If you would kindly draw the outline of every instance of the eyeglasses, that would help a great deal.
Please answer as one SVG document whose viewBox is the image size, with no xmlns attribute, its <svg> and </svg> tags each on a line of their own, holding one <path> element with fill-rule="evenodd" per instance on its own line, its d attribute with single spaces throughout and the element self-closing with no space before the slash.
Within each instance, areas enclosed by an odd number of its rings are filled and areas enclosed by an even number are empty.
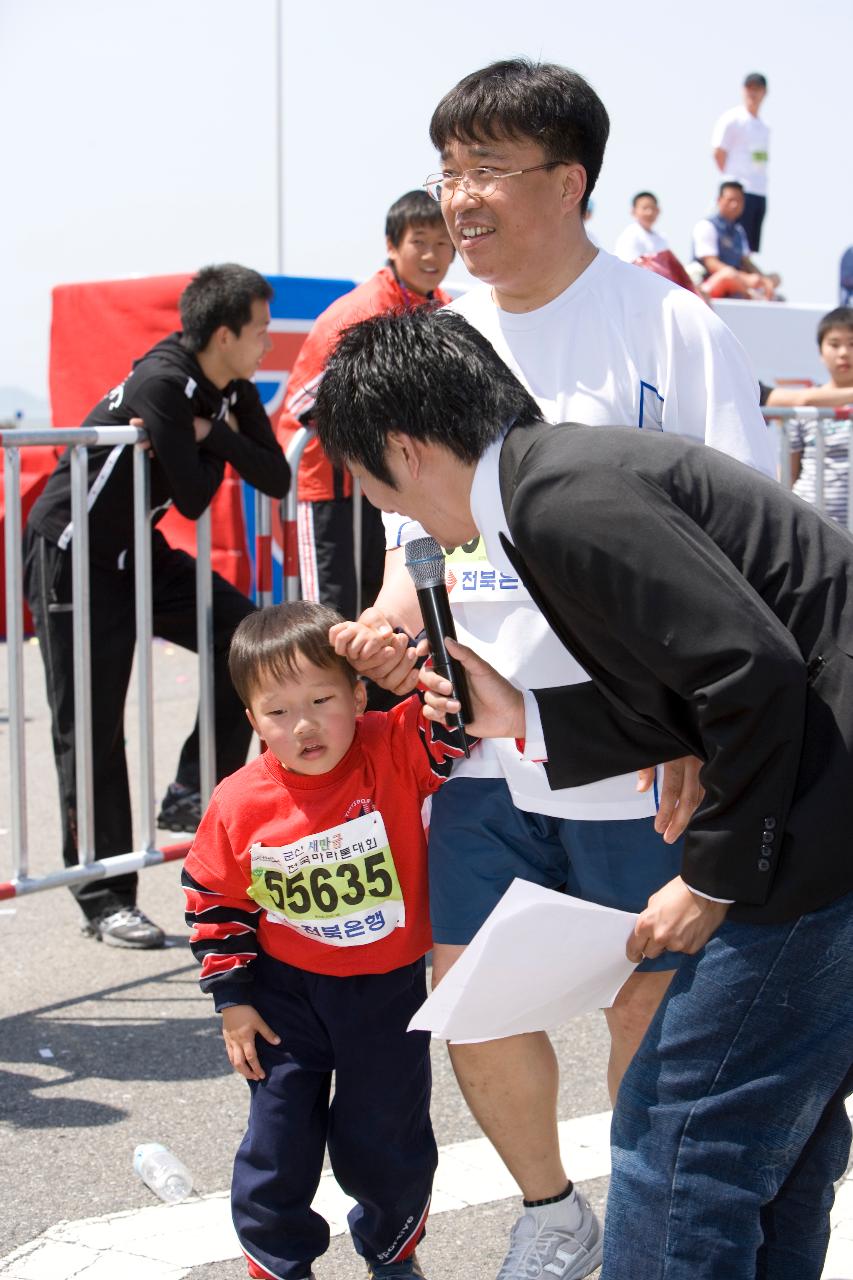
<svg viewBox="0 0 853 1280">
<path fill-rule="evenodd" d="M 551 169 L 560 165 L 572 163 L 568 161 L 556 160 L 508 172 L 502 172 L 486 167 L 477 167 L 466 170 L 457 175 L 438 173 L 430 175 L 423 184 L 423 188 L 431 198 L 438 202 L 451 198 L 459 185 L 469 195 L 479 198 L 486 198 L 494 193 L 499 182 L 507 178 L 541 170 Z"/>
</svg>

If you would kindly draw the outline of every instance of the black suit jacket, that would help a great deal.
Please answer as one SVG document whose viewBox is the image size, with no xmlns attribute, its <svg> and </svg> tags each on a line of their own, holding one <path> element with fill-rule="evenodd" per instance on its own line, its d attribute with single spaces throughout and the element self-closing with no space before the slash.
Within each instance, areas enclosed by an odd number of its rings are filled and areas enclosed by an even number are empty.
<svg viewBox="0 0 853 1280">
<path fill-rule="evenodd" d="M 553 629 L 589 673 L 592 683 L 536 692 L 548 748 L 548 777 L 553 787 L 578 785 L 690 753 L 702 757 L 705 798 L 689 826 L 682 870 L 688 884 L 712 896 L 737 900 L 731 918 L 781 921 L 825 905 L 853 889 L 853 539 L 774 482 L 713 449 L 672 435 L 631 429 L 539 424 L 512 427 L 502 448 L 500 487 L 512 541 L 504 549 Z"/>
</svg>

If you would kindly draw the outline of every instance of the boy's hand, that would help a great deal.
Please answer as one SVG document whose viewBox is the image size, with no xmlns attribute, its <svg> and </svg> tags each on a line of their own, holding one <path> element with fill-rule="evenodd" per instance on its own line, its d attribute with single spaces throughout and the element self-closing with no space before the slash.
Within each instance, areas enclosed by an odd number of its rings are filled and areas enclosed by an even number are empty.
<svg viewBox="0 0 853 1280">
<path fill-rule="evenodd" d="M 229 1060 L 233 1068 L 246 1079 L 258 1081 L 265 1079 L 265 1073 L 260 1065 L 256 1050 L 256 1035 L 260 1034 L 270 1044 L 279 1044 L 282 1040 L 266 1023 L 254 1007 L 247 1004 L 227 1007 L 222 1013 L 222 1029 Z"/>
<path fill-rule="evenodd" d="M 410 646 L 408 637 L 402 633 L 396 633 L 381 612 L 371 608 L 363 612 L 357 621 L 336 624 L 330 630 L 329 639 L 336 653 L 346 658 L 358 673 L 369 678 L 382 687 L 400 695 L 411 692 L 418 685 L 418 674 L 415 664 L 418 651 Z"/>
<path fill-rule="evenodd" d="M 212 428 L 212 420 L 196 416 L 193 419 L 193 426 L 195 441 L 198 444 L 204 440 L 210 432 Z"/>
</svg>

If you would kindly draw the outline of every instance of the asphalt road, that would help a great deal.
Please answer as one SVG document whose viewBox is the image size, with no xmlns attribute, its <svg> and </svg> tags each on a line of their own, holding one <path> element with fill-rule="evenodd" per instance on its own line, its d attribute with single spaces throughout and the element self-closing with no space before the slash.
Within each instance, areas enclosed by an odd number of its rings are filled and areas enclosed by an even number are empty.
<svg viewBox="0 0 853 1280">
<path fill-rule="evenodd" d="M 166 950 L 134 953 L 81 937 L 78 910 L 67 890 L 53 889 L 0 903 L 0 949 L 4 973 L 0 994 L 0 1176 L 3 1210 L 0 1216 L 0 1275 L 3 1258 L 57 1223 L 130 1210 L 158 1203 L 132 1171 L 133 1150 L 139 1142 L 161 1141 L 186 1161 L 201 1195 L 227 1190 L 232 1159 L 245 1125 L 249 1090 L 229 1068 L 211 1002 L 198 991 L 196 965 L 188 949 L 178 863 L 143 871 L 139 905 L 169 933 Z M 420 1253 L 428 1275 L 489 1277 L 498 1269 L 519 1204 L 514 1198 L 434 1217 Z M 58 803 L 38 645 L 25 644 L 29 845 L 32 876 L 53 870 L 59 863 Z M 154 661 L 157 795 L 164 791 L 195 712 L 195 658 L 157 641 Z M 604 1018 L 592 1014 L 567 1025 L 556 1038 L 563 1069 L 559 1114 L 564 1119 L 607 1110 Z M 433 1119 L 440 1146 L 481 1136 L 458 1093 L 442 1042 L 433 1046 L 435 1081 Z M 8 828 L 8 734 L 5 705 L 0 702 L 0 880 L 11 879 L 12 861 Z M 321 1280 L 362 1274 L 348 1237 L 337 1236 L 317 1271 Z M 245 1263 L 235 1260 L 201 1265 L 190 1273 L 194 1280 L 245 1276 Z M 135 756 L 135 693 L 131 685 L 126 731 L 132 770 Z M 583 1186 L 601 1207 L 606 1190 L 606 1178 Z M 0 669 L 0 699 L 5 701 L 6 669 Z"/>
<path fill-rule="evenodd" d="M 206 1196 L 227 1191 L 233 1155 L 244 1130 L 248 1101 L 247 1085 L 230 1071 L 210 1001 L 197 990 L 197 967 L 188 949 L 177 863 L 142 872 L 140 906 L 168 931 L 168 947 L 155 953 L 118 950 L 80 936 L 78 910 L 67 890 L 55 889 L 0 903 L 0 1205 L 0 1274 L 33 1280 L 63 1280 L 77 1274 L 99 1280 L 131 1273 L 111 1264 L 108 1251 L 95 1268 L 79 1270 L 71 1249 L 60 1273 L 56 1262 L 9 1262 L 9 1255 L 60 1223 L 142 1209 L 159 1203 L 131 1170 L 136 1144 L 156 1140 L 175 1150 L 192 1171 L 196 1193 Z M 489 1280 L 498 1270 L 520 1201 L 505 1194 L 483 1203 L 434 1215 L 419 1253 L 429 1278 Z M 59 863 L 58 803 L 38 646 L 28 643 L 25 652 L 31 875 L 44 874 Z M 574 1019 L 554 1036 L 562 1072 L 559 1113 L 561 1121 L 606 1112 L 606 1032 L 601 1014 Z M 154 645 L 157 796 L 169 783 L 182 739 L 195 715 L 195 659 L 159 642 Z M 440 1148 L 481 1137 L 456 1088 L 443 1044 L 435 1042 L 433 1119 Z M 0 645 L 0 882 L 12 877 L 8 827 L 8 733 L 5 710 L 5 647 Z M 319 1280 L 346 1280 L 364 1273 L 346 1234 L 336 1236 L 316 1269 Z M 205 1261 L 203 1250 L 196 1266 L 192 1258 L 169 1275 L 194 1280 L 236 1280 L 246 1274 L 243 1260 Z M 846 1218 L 836 1234 L 844 1237 L 842 1261 L 826 1271 L 827 1279 L 853 1278 L 853 1183 Z M 601 1213 L 608 1179 L 592 1175 L 580 1185 Z M 131 765 L 136 751 L 134 691 L 128 701 L 127 734 Z M 131 1277 L 164 1276 L 141 1258 Z"/>
</svg>

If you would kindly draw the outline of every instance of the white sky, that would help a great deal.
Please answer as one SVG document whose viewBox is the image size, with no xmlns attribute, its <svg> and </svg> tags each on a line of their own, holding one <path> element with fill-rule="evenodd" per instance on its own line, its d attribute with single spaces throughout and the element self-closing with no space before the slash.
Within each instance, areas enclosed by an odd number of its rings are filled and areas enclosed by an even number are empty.
<svg viewBox="0 0 853 1280">
<path fill-rule="evenodd" d="M 848 0 L 748 1 L 735 9 L 715 8 L 667 1 L 491 0 L 487 5 L 441 0 L 418 6 L 402 0 L 284 0 L 284 270 L 290 274 L 364 278 L 383 262 L 383 218 L 389 203 L 436 167 L 426 128 L 437 100 L 463 75 L 497 58 L 523 54 L 571 65 L 591 81 L 609 109 L 612 129 L 590 227 L 608 249 L 627 220 L 630 196 L 641 187 L 655 190 L 664 210 L 658 226 L 685 259 L 693 223 L 712 207 L 717 177 L 708 137 L 716 115 L 738 102 L 744 73 L 760 69 L 771 83 L 762 115 L 771 126 L 771 192 L 761 261 L 784 275 L 787 294 L 794 301 L 836 305 L 838 259 L 853 237 L 849 58 L 853 43 L 853 7 Z M 277 271 L 275 0 L 0 0 L 0 97 L 3 191 L 0 201 L 0 276 L 4 285 L 0 329 L 0 382 L 45 398 L 51 288 L 55 283 L 192 270 L 210 261 L 239 260 L 266 272 Z"/>
</svg>

